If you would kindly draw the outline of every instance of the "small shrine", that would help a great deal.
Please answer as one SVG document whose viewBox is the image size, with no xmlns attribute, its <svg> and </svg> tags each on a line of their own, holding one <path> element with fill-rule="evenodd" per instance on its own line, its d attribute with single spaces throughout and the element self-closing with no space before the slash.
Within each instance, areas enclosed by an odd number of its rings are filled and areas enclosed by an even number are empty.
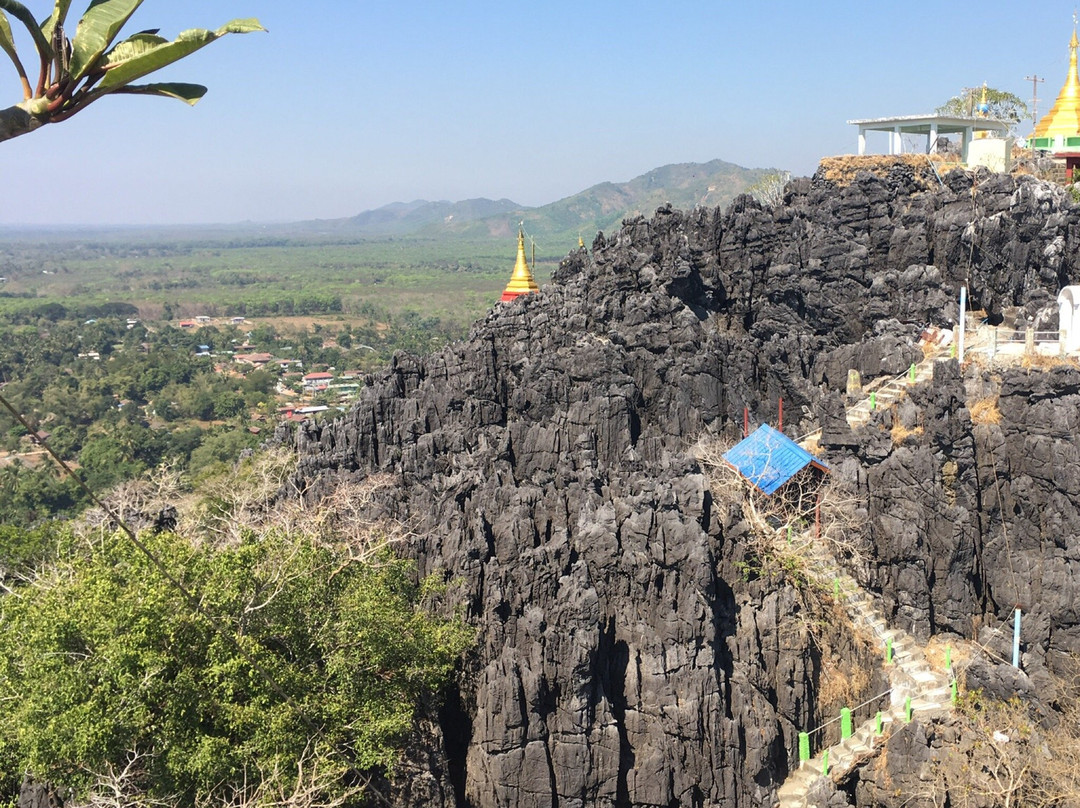
<svg viewBox="0 0 1080 808">
<path fill-rule="evenodd" d="M 533 277 L 525 254 L 524 231 L 519 226 L 517 256 L 512 276 L 500 299 L 504 302 L 513 300 L 519 296 L 538 292 L 539 288 Z"/>
<path fill-rule="evenodd" d="M 1050 152 L 1053 156 L 1064 160 L 1067 179 L 1072 181 L 1074 168 L 1080 164 L 1080 76 L 1078 72 L 1077 49 L 1080 42 L 1077 38 L 1075 16 L 1074 28 L 1070 42 L 1070 62 L 1066 79 L 1051 110 L 1037 122 L 1031 142 L 1032 148 Z"/>
<path fill-rule="evenodd" d="M 829 467 L 801 446 L 776 429 L 768 425 L 763 425 L 723 455 L 723 460 L 765 495 L 769 497 L 809 466 L 821 475 L 830 473 Z"/>
</svg>

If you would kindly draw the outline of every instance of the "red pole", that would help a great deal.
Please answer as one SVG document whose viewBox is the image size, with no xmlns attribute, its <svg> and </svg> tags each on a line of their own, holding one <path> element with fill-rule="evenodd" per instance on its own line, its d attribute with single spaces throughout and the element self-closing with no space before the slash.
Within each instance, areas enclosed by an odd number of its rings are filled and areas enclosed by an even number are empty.
<svg viewBox="0 0 1080 808">
<path fill-rule="evenodd" d="M 778 404 L 778 430 L 782 432 L 783 430 L 783 400 L 780 396 Z"/>
<path fill-rule="evenodd" d="M 815 504 L 815 528 L 816 538 L 820 539 L 821 532 L 820 511 L 820 492 L 817 493 Z"/>
<path fill-rule="evenodd" d="M 749 431 L 749 424 L 748 407 L 744 407 L 744 438 L 748 437 Z"/>
</svg>

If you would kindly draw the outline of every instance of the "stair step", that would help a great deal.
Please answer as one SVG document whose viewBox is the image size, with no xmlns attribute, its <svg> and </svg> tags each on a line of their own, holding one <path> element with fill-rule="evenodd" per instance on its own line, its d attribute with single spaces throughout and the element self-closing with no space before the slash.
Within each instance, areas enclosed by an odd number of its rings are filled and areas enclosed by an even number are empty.
<svg viewBox="0 0 1080 808">
<path fill-rule="evenodd" d="M 813 779 L 820 775 L 820 769 L 812 774 L 808 766 L 800 769 L 791 777 L 796 778 L 793 782 L 791 778 L 785 782 L 782 788 L 782 792 L 787 795 L 803 795 L 808 791 Z"/>
<path fill-rule="evenodd" d="M 905 707 L 908 703 L 916 714 L 933 715 L 952 710 L 950 682 L 948 676 L 931 668 L 926 659 L 923 647 L 916 638 L 901 629 L 891 627 L 885 615 L 877 608 L 875 598 L 861 587 L 855 579 L 841 569 L 832 554 L 822 542 L 814 540 L 809 530 L 801 534 L 801 550 L 811 562 L 809 574 L 832 590 L 839 584 L 839 600 L 855 625 L 869 627 L 882 653 L 891 640 L 892 664 L 884 668 L 893 683 L 889 708 L 882 712 L 883 728 L 905 721 Z M 861 723 L 852 735 L 828 748 L 831 773 L 846 772 L 867 756 L 873 755 L 882 738 L 877 733 L 876 721 L 872 719 Z M 776 792 L 780 808 L 806 808 L 806 796 L 816 779 L 822 776 L 823 759 L 820 752 L 815 758 L 802 762 L 792 771 Z M 848 423 L 854 428 L 870 421 L 871 415 L 867 410 L 856 407 L 848 412 Z M 879 390 L 878 404 L 885 398 Z M 903 385 L 897 391 L 902 395 Z"/>
<path fill-rule="evenodd" d="M 912 701 L 912 706 L 914 710 L 919 710 L 923 711 L 939 709 L 951 709 L 953 704 L 950 692 L 935 696 L 921 695 Z"/>
<path fill-rule="evenodd" d="M 932 684 L 936 685 L 943 681 L 941 675 L 929 669 L 925 668 L 923 669 L 916 669 L 912 671 L 908 671 L 908 675 L 919 685 Z"/>
</svg>

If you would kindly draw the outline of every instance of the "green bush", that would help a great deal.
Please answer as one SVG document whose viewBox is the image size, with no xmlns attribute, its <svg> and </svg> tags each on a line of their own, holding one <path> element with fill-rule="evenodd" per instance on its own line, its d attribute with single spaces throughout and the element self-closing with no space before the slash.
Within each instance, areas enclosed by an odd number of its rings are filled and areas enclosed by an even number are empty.
<svg viewBox="0 0 1080 808">
<path fill-rule="evenodd" d="M 150 797 L 172 797 L 184 805 L 259 790 L 293 789 L 300 760 L 312 771 L 329 773 L 318 785 L 325 799 L 347 786 L 346 769 L 385 769 L 394 765 L 420 699 L 439 690 L 473 637 L 462 620 L 435 618 L 422 607 L 438 588 L 431 579 L 416 584 L 412 564 L 383 554 L 375 563 L 352 562 L 327 547 L 272 531 L 224 549 L 197 548 L 172 533 L 143 539 L 234 640 L 224 639 L 123 535 L 106 536 L 11 596 L 0 598 L 0 700 L 0 782 L 25 772 L 85 796 L 105 772 L 119 772 L 137 757 L 126 786 Z M 237 642 L 275 684 L 237 650 Z"/>
</svg>

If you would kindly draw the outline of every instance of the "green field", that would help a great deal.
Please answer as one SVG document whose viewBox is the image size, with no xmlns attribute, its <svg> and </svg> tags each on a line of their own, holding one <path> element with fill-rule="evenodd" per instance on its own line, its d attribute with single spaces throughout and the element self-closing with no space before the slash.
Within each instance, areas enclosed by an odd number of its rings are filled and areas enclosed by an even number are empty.
<svg viewBox="0 0 1080 808">
<path fill-rule="evenodd" d="M 130 243 L 109 240 L 44 242 L 0 241 L 0 318 L 25 315 L 53 302 L 71 309 L 121 302 L 135 306 L 144 320 L 170 320 L 198 316 L 266 316 L 334 313 L 366 320 L 388 321 L 405 316 L 435 319 L 462 332 L 497 301 L 514 265 L 516 242 L 392 240 L 333 243 L 281 239 L 269 244 L 243 238 L 196 242 Z M 544 283 L 562 256 L 537 256 L 537 282 Z"/>
</svg>

